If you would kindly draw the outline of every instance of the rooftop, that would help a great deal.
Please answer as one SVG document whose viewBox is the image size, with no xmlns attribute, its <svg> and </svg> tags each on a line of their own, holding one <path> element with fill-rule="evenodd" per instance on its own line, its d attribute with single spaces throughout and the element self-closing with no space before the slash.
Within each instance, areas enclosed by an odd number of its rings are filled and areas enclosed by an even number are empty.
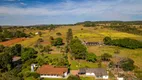
<svg viewBox="0 0 142 80">
<path fill-rule="evenodd" d="M 62 75 L 69 70 L 67 69 L 69 68 L 61 67 L 55 67 L 51 65 L 43 65 L 37 69 L 37 73 L 42 74 L 56 75 Z"/>
<path fill-rule="evenodd" d="M 14 56 L 12 59 L 12 62 L 17 61 L 21 59 L 22 58 L 18 56 Z"/>
<path fill-rule="evenodd" d="M 96 77 L 97 76 L 107 75 L 107 71 L 103 68 L 81 68 L 79 72 L 80 73 L 95 73 Z"/>
</svg>

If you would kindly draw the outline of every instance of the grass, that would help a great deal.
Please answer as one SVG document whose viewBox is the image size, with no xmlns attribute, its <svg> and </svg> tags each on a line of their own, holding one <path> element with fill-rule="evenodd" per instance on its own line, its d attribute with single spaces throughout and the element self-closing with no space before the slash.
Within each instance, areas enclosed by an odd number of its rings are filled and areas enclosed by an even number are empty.
<svg viewBox="0 0 142 80">
<path fill-rule="evenodd" d="M 87 67 L 90 68 L 97 68 L 98 67 L 98 63 L 87 62 L 86 60 L 71 60 L 70 58 L 70 54 L 68 54 L 68 59 L 70 64 L 71 64 L 70 68 L 72 69 L 70 70 L 78 70 L 78 69 Z M 106 67 L 106 66 L 102 64 L 102 67 Z"/>
<path fill-rule="evenodd" d="M 95 80 L 95 78 L 93 77 L 81 77 L 80 76 L 81 80 Z"/>
</svg>

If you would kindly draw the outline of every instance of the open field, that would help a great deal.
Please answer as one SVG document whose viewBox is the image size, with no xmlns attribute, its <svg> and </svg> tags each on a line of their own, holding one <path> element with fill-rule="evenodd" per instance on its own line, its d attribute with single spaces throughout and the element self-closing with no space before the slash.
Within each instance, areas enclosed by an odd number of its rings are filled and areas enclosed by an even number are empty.
<svg viewBox="0 0 142 80">
<path fill-rule="evenodd" d="M 69 28 L 71 28 L 73 32 L 73 35 L 78 37 L 83 40 L 88 41 L 97 41 L 102 42 L 104 37 L 108 36 L 112 38 L 112 39 L 119 38 L 126 38 L 126 37 L 139 40 L 142 40 L 142 36 L 132 34 L 123 32 L 119 32 L 114 30 L 103 28 L 97 27 L 99 28 L 88 27 L 84 27 L 81 25 L 78 25 L 74 26 L 66 26 L 57 28 L 53 31 L 49 32 L 48 30 L 42 31 L 43 34 L 42 37 L 39 37 L 38 35 L 34 37 L 21 42 L 18 42 L 21 44 L 25 46 L 30 46 L 32 47 L 34 45 L 38 38 L 43 38 L 44 40 L 44 42 L 40 44 L 45 45 L 50 45 L 50 42 L 49 37 L 52 36 L 55 38 L 58 37 L 62 37 L 65 43 L 66 39 L 66 33 Z M 141 52 L 142 54 L 142 49 L 137 49 L 135 50 L 123 48 L 111 46 L 88 46 L 87 48 L 89 52 L 92 52 L 99 56 L 104 53 L 108 53 L 114 55 L 114 53 L 116 50 L 120 50 L 120 54 L 117 55 L 124 57 L 129 57 L 133 59 L 134 59 L 136 65 L 140 67 L 142 67 L 142 63 L 141 65 L 142 60 L 141 57 L 142 57 Z M 71 69 L 78 69 L 77 65 L 79 64 L 78 61 L 71 60 L 70 62 L 72 65 L 71 64 Z M 81 65 L 82 66 L 96 67 L 96 64 L 94 63 L 82 62 L 87 64 Z M 55 53 L 59 53 L 59 50 L 55 48 L 55 51 L 54 51 L 50 54 Z M 59 32 L 63 35 L 60 36 L 57 36 L 56 33 Z M 34 30 L 33 32 L 35 32 Z M 61 55 L 60 53 L 59 55 Z"/>
</svg>

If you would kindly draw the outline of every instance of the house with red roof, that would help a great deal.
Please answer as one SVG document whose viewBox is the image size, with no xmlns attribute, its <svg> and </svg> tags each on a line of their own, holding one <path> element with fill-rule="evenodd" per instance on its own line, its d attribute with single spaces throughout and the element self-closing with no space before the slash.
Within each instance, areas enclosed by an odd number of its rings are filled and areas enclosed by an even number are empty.
<svg viewBox="0 0 142 80">
<path fill-rule="evenodd" d="M 42 78 L 63 78 L 67 76 L 68 74 L 68 68 L 64 67 L 55 67 L 51 65 L 42 65 L 42 66 L 38 68 L 36 72 L 41 75 L 39 76 Z"/>
</svg>

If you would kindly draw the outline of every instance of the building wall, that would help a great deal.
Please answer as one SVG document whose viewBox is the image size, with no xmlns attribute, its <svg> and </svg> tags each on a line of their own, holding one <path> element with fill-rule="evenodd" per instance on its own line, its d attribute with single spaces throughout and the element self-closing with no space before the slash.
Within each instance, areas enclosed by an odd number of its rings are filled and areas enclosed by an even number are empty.
<svg viewBox="0 0 142 80">
<path fill-rule="evenodd" d="M 53 75 L 40 75 L 41 78 L 63 78 L 63 76 Z M 69 74 L 66 72 L 63 74 L 64 76 L 65 77 Z"/>
<path fill-rule="evenodd" d="M 68 74 L 66 71 L 64 74 L 64 76 L 65 78 Z"/>
<path fill-rule="evenodd" d="M 103 76 L 103 79 L 108 79 L 109 78 L 107 74 L 106 76 Z"/>
<path fill-rule="evenodd" d="M 95 76 L 95 74 L 93 73 L 86 73 L 86 76 Z"/>
<path fill-rule="evenodd" d="M 64 78 L 62 76 L 52 75 L 40 75 L 41 78 Z"/>
</svg>

